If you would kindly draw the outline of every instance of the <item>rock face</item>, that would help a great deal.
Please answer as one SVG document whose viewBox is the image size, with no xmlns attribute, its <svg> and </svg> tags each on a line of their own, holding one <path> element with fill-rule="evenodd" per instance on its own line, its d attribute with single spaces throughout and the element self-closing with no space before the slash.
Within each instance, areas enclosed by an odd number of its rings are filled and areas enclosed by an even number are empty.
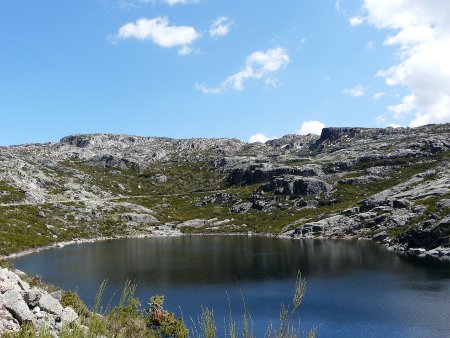
<svg viewBox="0 0 450 338">
<path fill-rule="evenodd" d="M 57 337 L 65 325 L 78 321 L 78 314 L 70 307 L 63 307 L 59 301 L 44 290 L 34 287 L 32 288 L 24 281 L 16 273 L 4 268 L 0 268 L 0 335 L 20 331 L 20 323 L 31 322 L 38 332 L 42 330 L 49 330 L 52 336 Z"/>
<path fill-rule="evenodd" d="M 292 166 L 286 166 L 264 163 L 262 164 L 255 164 L 247 166 L 236 165 L 224 168 L 224 171 L 229 173 L 229 182 L 234 185 L 249 185 L 263 182 L 278 176 L 285 175 L 294 175 L 308 177 L 323 176 L 324 174 L 320 166 L 316 165 Z"/>
<path fill-rule="evenodd" d="M 323 128 L 320 137 L 317 141 L 317 143 L 330 142 L 336 141 L 345 138 L 350 139 L 348 138 L 353 138 L 364 131 L 370 130 L 371 131 L 375 131 L 378 129 L 355 128 L 351 128 L 346 127 L 342 128 Z"/>
<path fill-rule="evenodd" d="M 437 247 L 449 245 L 449 240 L 448 236 L 450 233 L 450 215 L 437 222 L 434 220 L 429 220 L 424 222 L 415 229 L 409 234 L 405 234 L 405 235 L 399 238 L 400 242 L 406 243 L 409 247 L 418 248 L 423 248 L 427 250 L 433 249 Z"/>
<path fill-rule="evenodd" d="M 278 177 L 268 183 L 261 186 L 264 191 L 272 191 L 276 194 L 287 195 L 316 196 L 317 196 L 331 192 L 331 186 L 325 182 L 321 180 L 312 178 L 302 178 L 297 176 L 289 175 L 284 175 L 279 177 Z"/>
<path fill-rule="evenodd" d="M 266 142 L 266 145 L 276 148 L 291 150 L 299 150 L 310 146 L 310 144 L 318 139 L 318 135 L 297 135 L 289 134 L 277 139 L 270 140 Z"/>
<path fill-rule="evenodd" d="M 26 321 L 31 319 L 32 313 L 28 307 L 22 296 L 20 292 L 16 290 L 9 290 L 2 295 L 2 301 L 5 308 L 10 311 L 13 317 L 17 319 L 19 323 Z"/>
</svg>

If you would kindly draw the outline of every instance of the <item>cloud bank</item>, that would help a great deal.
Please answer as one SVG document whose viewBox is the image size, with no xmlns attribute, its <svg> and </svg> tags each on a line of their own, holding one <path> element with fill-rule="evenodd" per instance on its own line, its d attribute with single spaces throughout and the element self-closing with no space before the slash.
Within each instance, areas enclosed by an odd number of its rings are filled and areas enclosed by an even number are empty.
<svg viewBox="0 0 450 338">
<path fill-rule="evenodd" d="M 388 107 L 394 118 L 398 120 L 408 120 L 411 127 L 432 123 L 439 123 L 450 122 L 450 61 L 450 9 L 450 1 L 446 0 L 421 1 L 416 0 L 364 0 L 364 5 L 367 15 L 365 22 L 380 29 L 384 29 L 387 33 L 384 44 L 390 46 L 398 46 L 398 62 L 390 67 L 379 71 L 377 75 L 384 78 L 387 85 L 393 87 L 406 87 L 410 93 L 401 98 L 401 101 Z"/>
</svg>

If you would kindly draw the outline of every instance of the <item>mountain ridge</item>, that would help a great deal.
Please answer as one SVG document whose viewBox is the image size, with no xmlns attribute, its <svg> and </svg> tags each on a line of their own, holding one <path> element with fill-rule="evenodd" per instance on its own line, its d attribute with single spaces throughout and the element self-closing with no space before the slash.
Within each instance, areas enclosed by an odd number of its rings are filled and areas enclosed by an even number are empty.
<svg viewBox="0 0 450 338">
<path fill-rule="evenodd" d="M 321 135 L 299 135 L 289 134 L 265 143 L 249 143 L 229 138 L 207 138 L 177 139 L 162 137 L 145 137 L 120 134 L 81 134 L 65 136 L 59 142 L 0 147 L 0 234 L 0 253 L 8 254 L 35 247 L 77 239 L 131 235 L 159 235 L 220 232 L 266 233 L 297 238 L 356 238 L 373 239 L 395 250 L 442 256 L 449 255 L 450 177 L 449 157 L 450 143 L 450 123 L 412 128 L 382 128 L 328 127 L 323 129 Z"/>
</svg>

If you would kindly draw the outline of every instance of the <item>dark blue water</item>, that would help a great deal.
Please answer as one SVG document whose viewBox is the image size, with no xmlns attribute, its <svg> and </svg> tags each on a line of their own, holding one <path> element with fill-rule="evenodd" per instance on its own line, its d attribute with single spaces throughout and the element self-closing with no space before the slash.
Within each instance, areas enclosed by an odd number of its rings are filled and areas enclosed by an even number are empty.
<svg viewBox="0 0 450 338">
<path fill-rule="evenodd" d="M 229 312 L 228 297 L 234 319 L 238 320 L 242 313 L 243 297 L 252 317 L 255 337 L 263 337 L 270 322 L 275 326 L 278 322 L 280 303 L 290 303 L 293 294 L 296 272 L 299 268 L 307 280 L 306 295 L 299 312 L 302 332 L 317 327 L 318 337 L 450 337 L 450 264 L 433 259 L 402 256 L 388 251 L 375 243 L 363 241 L 299 240 L 238 236 L 204 236 L 194 237 L 127 239 L 68 246 L 61 249 L 54 249 L 15 259 L 14 265 L 32 275 L 39 274 L 46 281 L 67 289 L 75 290 L 88 304 L 92 304 L 99 285 L 103 280 L 109 279 L 105 299 L 111 298 L 115 290 L 120 290 L 128 278 L 138 283 L 137 295 L 144 305 L 152 294 L 165 294 L 166 308 L 177 313 L 182 309 L 186 322 L 197 318 L 202 306 L 213 308 L 219 327 L 223 327 L 224 318 Z"/>
</svg>

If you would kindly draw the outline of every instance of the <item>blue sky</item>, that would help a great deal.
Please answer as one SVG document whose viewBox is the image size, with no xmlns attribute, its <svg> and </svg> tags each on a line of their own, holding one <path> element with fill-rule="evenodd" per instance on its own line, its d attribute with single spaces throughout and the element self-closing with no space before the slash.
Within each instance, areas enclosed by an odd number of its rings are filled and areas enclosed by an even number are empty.
<svg viewBox="0 0 450 338">
<path fill-rule="evenodd" d="M 321 1 L 303 0 L 263 1 L 257 0 L 64 0 L 0 0 L 0 145 L 54 141 L 68 134 L 105 132 L 182 138 L 195 137 L 235 137 L 246 141 L 258 132 L 266 137 L 281 136 L 288 133 L 317 131 L 320 126 L 349 126 L 382 127 L 389 125 L 413 126 L 433 122 L 449 122 L 450 90 L 446 85 L 450 72 L 445 58 L 450 55 L 447 42 L 449 6 L 442 0 L 437 0 L 433 8 L 417 8 L 414 0 L 401 0 L 402 8 L 387 0 L 325 0 Z M 425 65 L 437 64 L 433 85 L 417 81 Z M 431 45 L 443 53 L 444 60 L 428 60 L 422 50 Z M 413 18 L 406 23 L 398 13 L 408 14 Z M 413 60 L 426 60 L 418 65 Z M 407 76 L 400 72 L 406 68 Z"/>
</svg>

